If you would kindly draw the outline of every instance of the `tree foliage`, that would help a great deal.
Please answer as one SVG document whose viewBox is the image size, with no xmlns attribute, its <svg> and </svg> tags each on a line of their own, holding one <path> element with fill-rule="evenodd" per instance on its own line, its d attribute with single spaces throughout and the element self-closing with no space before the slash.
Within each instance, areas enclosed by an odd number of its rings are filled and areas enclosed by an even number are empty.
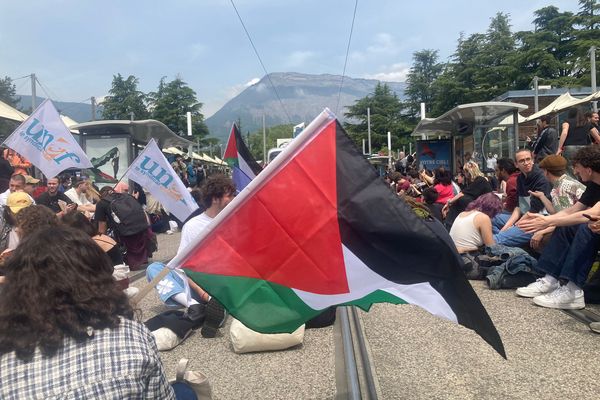
<svg viewBox="0 0 600 400">
<path fill-rule="evenodd" d="M 405 107 L 396 94 L 391 90 L 387 84 L 378 83 L 373 92 L 365 97 L 356 101 L 354 105 L 347 107 L 346 117 L 352 121 L 358 122 L 346 122 L 344 126 L 350 136 L 358 147 L 362 148 L 362 139 L 368 140 L 368 124 L 367 108 L 370 108 L 371 130 L 371 138 L 372 150 L 375 152 L 387 145 L 387 132 L 391 132 L 392 136 L 392 147 L 395 148 L 408 141 L 408 136 L 414 127 L 409 117 L 402 114 Z"/>
<path fill-rule="evenodd" d="M 18 103 L 19 99 L 16 95 L 16 87 L 11 78 L 7 76 L 4 77 L 6 78 L 0 79 L 0 101 L 5 103 L 12 107 L 16 108 Z M 9 135 L 17 128 L 18 122 L 6 120 L 0 118 L 0 136 L 5 137 Z"/>
<path fill-rule="evenodd" d="M 149 113 L 146 106 L 146 95 L 142 92 L 138 90 L 139 79 L 131 75 L 125 80 L 121 74 L 113 75 L 112 87 L 109 91 L 109 96 L 106 96 L 103 102 L 103 118 L 107 120 L 117 120 L 130 119 L 133 112 L 133 118 L 139 120 L 149 118 Z"/>
<path fill-rule="evenodd" d="M 149 94 L 149 103 L 152 110 L 152 118 L 161 121 L 174 132 L 181 135 L 187 135 L 187 112 L 191 112 L 192 118 L 192 132 L 195 138 L 202 138 L 208 135 L 208 130 L 204 122 L 204 117 L 201 111 L 202 103 L 198 102 L 195 91 L 188 86 L 182 79 L 178 77 L 172 81 L 166 83 L 166 77 L 162 77 L 160 81 L 157 91 Z"/>
<path fill-rule="evenodd" d="M 284 124 L 266 128 L 266 151 L 277 146 L 277 139 L 291 138 L 293 134 L 293 124 Z M 248 141 L 247 146 L 257 161 L 264 160 L 263 143 L 263 131 L 261 129 L 251 133 L 248 137 Z"/>
<path fill-rule="evenodd" d="M 420 112 L 420 103 L 424 102 L 426 109 L 426 115 L 431 111 L 434 94 L 433 89 L 433 84 L 440 74 L 442 70 L 443 66 L 437 62 L 438 58 L 438 50 L 423 50 L 413 53 L 413 64 L 407 76 L 407 87 L 405 90 L 405 94 L 408 99 L 407 104 L 410 113 L 416 117 Z"/>
</svg>

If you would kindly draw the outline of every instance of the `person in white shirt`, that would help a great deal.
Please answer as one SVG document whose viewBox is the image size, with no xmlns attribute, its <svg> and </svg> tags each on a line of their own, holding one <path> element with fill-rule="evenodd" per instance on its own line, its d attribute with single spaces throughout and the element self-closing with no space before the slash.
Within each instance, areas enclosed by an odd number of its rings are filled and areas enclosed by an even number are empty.
<svg viewBox="0 0 600 400">
<path fill-rule="evenodd" d="M 24 191 L 26 180 L 25 176 L 18 174 L 14 174 L 10 179 L 9 184 L 9 188 L 4 192 L 0 194 L 0 208 L 6 207 L 8 196 L 12 193 L 22 191 Z M 30 196 L 29 196 L 33 205 L 35 203 L 34 199 Z"/>
<path fill-rule="evenodd" d="M 87 189 L 87 185 L 85 180 L 78 178 L 74 178 L 72 181 L 72 185 L 71 189 L 67 190 L 64 194 L 76 204 L 79 211 L 92 213 L 95 212 L 95 205 L 90 202 L 86 195 Z"/>
<path fill-rule="evenodd" d="M 188 307 L 188 314 L 201 313 L 206 313 L 207 317 L 201 331 L 203 337 L 214 337 L 219 327 L 224 320 L 226 315 L 222 306 L 198 285 L 188 277 L 187 282 L 191 290 L 190 300 L 185 290 L 185 283 L 179 274 L 170 271 L 156 286 L 157 293 L 162 301 L 167 305 Z M 183 253 L 188 246 L 203 233 L 212 221 L 234 198 L 236 191 L 235 186 L 231 179 L 221 175 L 214 175 L 206 179 L 201 189 L 203 203 L 206 208 L 202 214 L 192 218 L 183 225 L 180 243 L 177 255 Z M 149 265 L 145 272 L 149 282 L 165 268 L 164 264 L 156 262 Z M 209 320 L 209 316 L 221 313 L 222 319 Z M 195 308 L 200 308 L 199 313 Z"/>
</svg>

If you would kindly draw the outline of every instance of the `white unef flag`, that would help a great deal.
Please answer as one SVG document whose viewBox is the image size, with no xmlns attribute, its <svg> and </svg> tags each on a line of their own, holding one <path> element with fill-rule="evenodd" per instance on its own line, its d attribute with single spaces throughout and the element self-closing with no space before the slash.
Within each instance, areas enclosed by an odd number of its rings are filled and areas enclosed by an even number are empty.
<svg viewBox="0 0 600 400">
<path fill-rule="evenodd" d="M 2 144 L 14 150 L 26 158 L 34 165 L 41 170 L 44 175 L 49 178 L 55 177 L 61 172 L 69 168 L 83 169 L 92 167 L 91 163 L 69 130 L 62 121 L 58 112 L 50 100 L 46 99 Z"/>
<path fill-rule="evenodd" d="M 129 167 L 123 178 L 127 177 L 146 189 L 173 214 L 180 220 L 184 221 L 198 206 L 185 186 L 166 159 L 153 139 L 151 139 L 145 148 Z"/>
</svg>

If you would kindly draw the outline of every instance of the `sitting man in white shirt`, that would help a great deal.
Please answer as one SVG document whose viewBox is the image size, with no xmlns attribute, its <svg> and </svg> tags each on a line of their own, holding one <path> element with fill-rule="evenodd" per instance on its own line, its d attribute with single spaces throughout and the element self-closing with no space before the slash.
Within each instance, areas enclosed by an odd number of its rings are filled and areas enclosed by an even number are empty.
<svg viewBox="0 0 600 400">
<path fill-rule="evenodd" d="M 90 202 L 86 195 L 87 189 L 86 181 L 80 178 L 73 178 L 72 183 L 72 187 L 64 193 L 65 195 L 71 199 L 77 205 L 77 209 L 82 212 L 95 213 L 95 205 Z"/>
<path fill-rule="evenodd" d="M 9 183 L 9 188 L 4 192 L 0 194 L 0 210 L 7 205 L 7 199 L 10 194 L 15 192 L 24 191 L 26 180 L 25 176 L 19 174 L 15 174 L 11 176 Z M 33 198 L 29 196 L 31 200 L 32 204 L 36 204 Z"/>
</svg>

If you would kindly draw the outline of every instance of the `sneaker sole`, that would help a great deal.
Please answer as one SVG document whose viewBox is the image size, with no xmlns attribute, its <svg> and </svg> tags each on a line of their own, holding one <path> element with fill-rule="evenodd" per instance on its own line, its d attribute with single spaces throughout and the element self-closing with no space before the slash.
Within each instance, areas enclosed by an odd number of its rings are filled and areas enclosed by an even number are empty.
<svg viewBox="0 0 600 400">
<path fill-rule="evenodd" d="M 526 292 L 520 292 L 518 288 L 515 292 L 517 296 L 527 298 L 533 298 L 542 295 L 547 294 L 547 292 L 541 293 L 543 292 L 538 292 L 537 294 L 533 294 Z"/>
<path fill-rule="evenodd" d="M 542 301 L 538 300 L 534 298 L 533 303 L 539 306 L 547 308 L 558 309 L 572 310 L 581 309 L 585 308 L 585 304 L 562 304 L 546 303 Z"/>
<path fill-rule="evenodd" d="M 222 325 L 226 316 L 224 308 L 217 300 L 211 299 L 207 305 L 206 310 L 206 318 L 203 325 L 201 329 L 201 335 L 205 338 L 214 338 L 216 335 L 220 326 Z"/>
</svg>

